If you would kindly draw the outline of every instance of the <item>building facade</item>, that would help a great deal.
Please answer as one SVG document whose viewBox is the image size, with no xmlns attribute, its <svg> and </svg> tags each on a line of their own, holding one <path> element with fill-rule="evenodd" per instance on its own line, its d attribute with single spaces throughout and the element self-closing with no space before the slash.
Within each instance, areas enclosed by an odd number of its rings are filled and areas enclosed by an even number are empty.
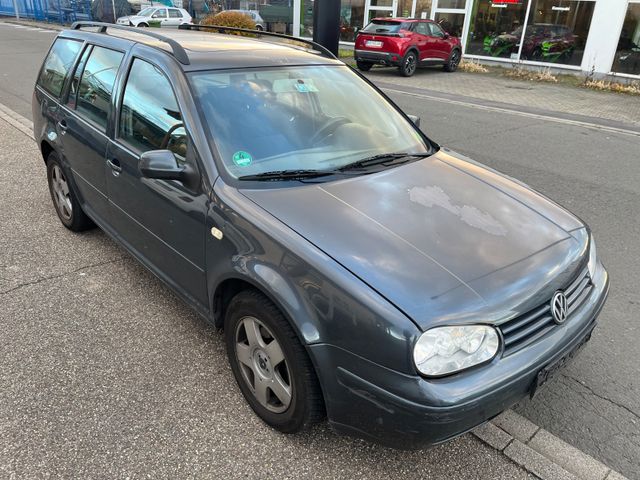
<svg viewBox="0 0 640 480">
<path fill-rule="evenodd" d="M 592 72 L 640 79 L 640 0 L 342 0 L 340 16 L 342 42 L 353 42 L 357 31 L 365 26 L 371 18 L 393 16 L 428 18 L 439 22 L 450 33 L 461 37 L 466 58 L 490 61 L 552 67 L 572 71 Z M 265 20 L 268 29 L 310 38 L 313 33 L 313 0 L 223 0 L 218 2 L 221 9 L 229 8 L 257 10 Z"/>
</svg>

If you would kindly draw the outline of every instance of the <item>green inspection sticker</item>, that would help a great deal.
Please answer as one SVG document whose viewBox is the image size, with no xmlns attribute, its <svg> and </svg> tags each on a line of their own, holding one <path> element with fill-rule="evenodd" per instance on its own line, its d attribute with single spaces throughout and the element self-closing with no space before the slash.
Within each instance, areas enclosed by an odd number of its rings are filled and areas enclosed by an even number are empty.
<svg viewBox="0 0 640 480">
<path fill-rule="evenodd" d="M 244 167 L 251 165 L 252 161 L 252 156 L 247 152 L 243 151 L 239 151 L 235 153 L 234 154 L 232 158 L 233 161 L 237 166 Z"/>
</svg>

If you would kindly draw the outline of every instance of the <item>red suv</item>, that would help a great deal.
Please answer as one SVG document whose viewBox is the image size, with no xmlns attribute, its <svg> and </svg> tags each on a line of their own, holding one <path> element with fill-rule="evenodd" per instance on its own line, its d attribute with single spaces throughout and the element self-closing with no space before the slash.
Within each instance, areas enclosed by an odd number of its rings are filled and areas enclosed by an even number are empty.
<svg viewBox="0 0 640 480">
<path fill-rule="evenodd" d="M 376 18 L 357 34 L 354 52 L 354 56 L 359 70 L 367 71 L 375 64 L 379 64 L 398 67 L 401 74 L 408 77 L 414 74 L 418 66 L 443 65 L 445 71 L 452 72 L 456 70 L 461 59 L 461 44 L 459 38 L 452 36 L 446 32 L 435 22 L 428 20 L 424 20 L 401 18 Z"/>
</svg>

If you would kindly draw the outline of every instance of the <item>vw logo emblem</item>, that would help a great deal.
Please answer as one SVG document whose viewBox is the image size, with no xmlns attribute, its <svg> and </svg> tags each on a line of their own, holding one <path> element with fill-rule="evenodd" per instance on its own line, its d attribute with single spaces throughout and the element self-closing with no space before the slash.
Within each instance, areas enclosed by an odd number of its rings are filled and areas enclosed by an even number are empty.
<svg viewBox="0 0 640 480">
<path fill-rule="evenodd" d="M 551 302 L 551 310 L 552 316 L 554 320 L 557 324 L 561 324 L 565 322 L 568 314 L 568 303 L 566 295 L 561 291 L 557 291 L 553 296 Z"/>
</svg>

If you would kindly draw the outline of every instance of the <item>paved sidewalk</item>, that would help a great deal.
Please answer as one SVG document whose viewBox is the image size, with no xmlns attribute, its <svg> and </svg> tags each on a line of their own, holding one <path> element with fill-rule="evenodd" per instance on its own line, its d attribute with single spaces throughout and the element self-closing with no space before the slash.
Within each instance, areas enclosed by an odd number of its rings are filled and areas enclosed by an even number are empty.
<svg viewBox="0 0 640 480">
<path fill-rule="evenodd" d="M 640 126 L 640 96 L 602 92 L 564 85 L 516 80 L 488 74 L 457 72 L 453 74 L 447 73 L 437 68 L 419 69 L 413 77 L 406 78 L 400 76 L 395 68 L 375 68 L 365 75 L 374 82 L 392 83 L 400 86 L 417 88 L 474 98 L 578 115 L 605 119 Z"/>
</svg>

